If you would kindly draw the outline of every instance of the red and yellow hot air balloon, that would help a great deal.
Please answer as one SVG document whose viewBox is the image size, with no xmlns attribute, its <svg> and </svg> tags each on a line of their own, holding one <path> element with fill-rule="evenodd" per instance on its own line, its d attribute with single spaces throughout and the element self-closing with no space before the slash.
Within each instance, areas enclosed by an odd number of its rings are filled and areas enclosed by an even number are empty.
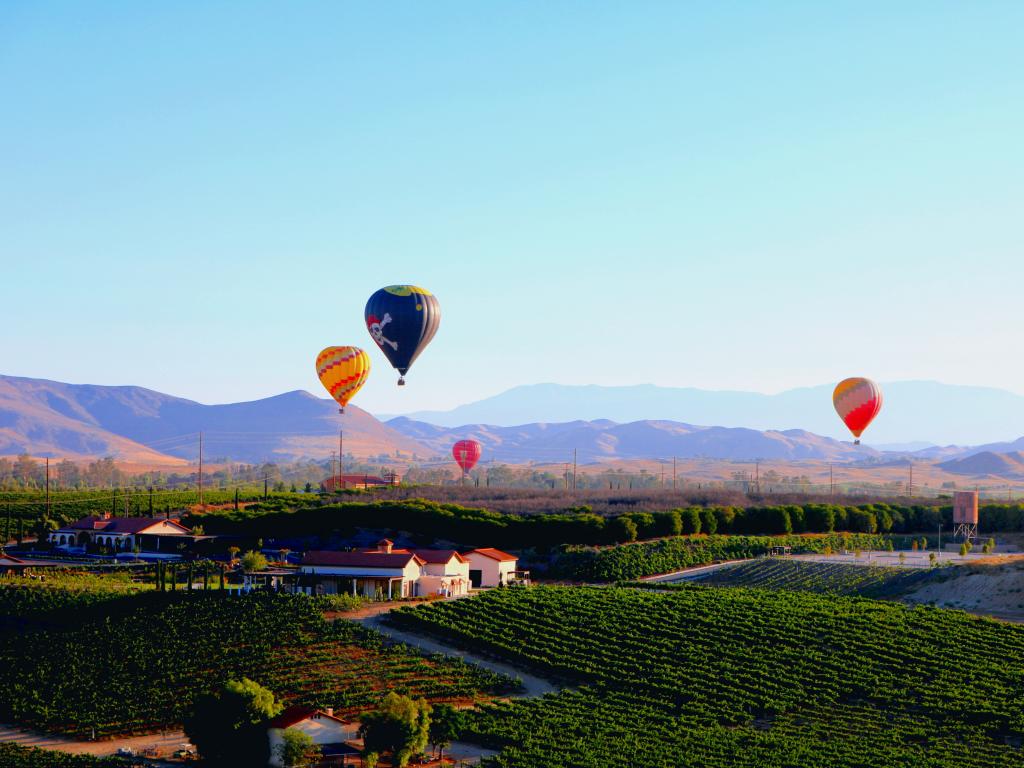
<svg viewBox="0 0 1024 768">
<path fill-rule="evenodd" d="M 321 351 L 316 360 L 316 369 L 318 377 L 331 396 L 340 405 L 340 412 L 344 413 L 345 407 L 367 380 L 370 370 L 370 359 L 368 354 L 360 348 L 352 346 L 330 346 Z"/>
<path fill-rule="evenodd" d="M 482 452 L 482 446 L 478 441 L 470 439 L 465 439 L 457 442 L 453 445 L 452 454 L 456 462 L 462 469 L 464 473 L 471 471 L 478 461 Z"/>
<path fill-rule="evenodd" d="M 833 394 L 833 403 L 838 414 L 855 438 L 855 444 L 860 444 L 860 437 L 881 410 L 883 399 L 881 388 L 872 380 L 862 377 L 852 377 L 841 381 L 836 387 Z"/>
</svg>

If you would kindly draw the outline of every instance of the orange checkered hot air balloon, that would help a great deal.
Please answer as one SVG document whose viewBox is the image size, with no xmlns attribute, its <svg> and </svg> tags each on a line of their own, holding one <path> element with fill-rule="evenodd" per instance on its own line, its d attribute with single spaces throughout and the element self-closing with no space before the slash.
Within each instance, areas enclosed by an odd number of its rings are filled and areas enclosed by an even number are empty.
<svg viewBox="0 0 1024 768">
<path fill-rule="evenodd" d="M 320 352 L 316 360 L 316 369 L 318 377 L 331 396 L 340 405 L 340 412 L 344 413 L 345 407 L 367 380 L 370 369 L 370 359 L 367 353 L 358 347 L 350 346 L 330 346 Z"/>
<path fill-rule="evenodd" d="M 881 410 L 883 399 L 882 392 L 878 384 L 869 379 L 861 377 L 852 377 L 841 381 L 836 387 L 833 394 L 833 403 L 838 414 L 855 438 L 855 444 L 860 444 L 860 437 Z"/>
</svg>

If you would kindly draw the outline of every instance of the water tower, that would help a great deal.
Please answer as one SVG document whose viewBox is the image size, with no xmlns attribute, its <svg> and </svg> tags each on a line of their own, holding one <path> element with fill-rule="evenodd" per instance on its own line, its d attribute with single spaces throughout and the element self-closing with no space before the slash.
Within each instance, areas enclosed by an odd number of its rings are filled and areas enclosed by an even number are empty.
<svg viewBox="0 0 1024 768">
<path fill-rule="evenodd" d="M 964 541 L 968 541 L 978 537 L 978 512 L 979 504 L 977 491 L 959 491 L 954 493 L 953 506 L 954 537 L 960 537 Z"/>
</svg>

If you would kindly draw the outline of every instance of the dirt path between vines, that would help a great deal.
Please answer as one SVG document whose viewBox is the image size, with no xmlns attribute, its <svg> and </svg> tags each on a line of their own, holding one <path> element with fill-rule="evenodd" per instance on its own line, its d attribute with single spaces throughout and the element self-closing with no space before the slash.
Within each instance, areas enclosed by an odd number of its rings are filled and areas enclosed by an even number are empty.
<svg viewBox="0 0 1024 768">
<path fill-rule="evenodd" d="M 459 658 L 487 670 L 520 679 L 523 686 L 523 692 L 511 698 L 532 698 L 564 690 L 564 686 L 559 686 L 547 680 L 528 673 L 515 666 L 473 653 L 433 638 L 394 628 L 384 624 L 384 613 L 356 619 L 357 622 L 386 636 L 393 640 L 407 644 L 429 654 L 438 653 Z"/>
<path fill-rule="evenodd" d="M 98 756 L 107 756 L 115 754 L 120 748 L 129 748 L 137 752 L 154 746 L 162 758 L 187 745 L 188 739 L 182 731 L 178 730 L 142 736 L 124 737 L 99 741 L 85 741 L 62 735 L 36 732 L 26 728 L 3 724 L 0 728 L 0 742 L 13 742 L 22 746 Z"/>
</svg>

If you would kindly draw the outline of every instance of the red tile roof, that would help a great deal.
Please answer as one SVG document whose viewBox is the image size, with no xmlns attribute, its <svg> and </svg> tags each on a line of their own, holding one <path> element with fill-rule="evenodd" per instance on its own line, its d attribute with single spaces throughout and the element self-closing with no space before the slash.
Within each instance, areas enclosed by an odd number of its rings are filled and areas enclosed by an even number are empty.
<svg viewBox="0 0 1024 768">
<path fill-rule="evenodd" d="M 468 562 L 461 554 L 454 550 L 415 549 L 414 553 L 426 563 L 445 564 L 449 562 L 453 557 L 462 563 Z"/>
<path fill-rule="evenodd" d="M 166 523 L 178 528 L 184 533 L 190 533 L 189 529 L 174 521 L 161 518 L 106 518 L 94 516 L 90 516 L 80 519 L 66 528 L 77 530 L 101 531 L 105 533 L 116 533 L 133 534 L 142 532 L 155 525 Z"/>
<path fill-rule="evenodd" d="M 25 561 L 12 556 L 5 553 L 0 552 L 0 563 L 19 564 L 25 564 Z"/>
<path fill-rule="evenodd" d="M 471 551 L 469 554 L 477 553 L 502 562 L 516 561 L 519 559 L 515 556 L 494 548 L 479 548 Z"/>
<path fill-rule="evenodd" d="M 273 728 L 286 729 L 315 716 L 330 719 L 340 723 L 345 723 L 346 721 L 315 708 L 301 705 L 294 705 L 287 708 L 274 718 L 268 722 L 268 728 Z"/>
<path fill-rule="evenodd" d="M 423 561 L 411 552 L 392 553 L 388 554 L 374 551 L 364 552 L 310 551 L 305 554 L 301 562 L 302 565 L 321 566 L 356 567 L 399 568 L 404 568 L 412 559 L 422 565 Z"/>
</svg>

